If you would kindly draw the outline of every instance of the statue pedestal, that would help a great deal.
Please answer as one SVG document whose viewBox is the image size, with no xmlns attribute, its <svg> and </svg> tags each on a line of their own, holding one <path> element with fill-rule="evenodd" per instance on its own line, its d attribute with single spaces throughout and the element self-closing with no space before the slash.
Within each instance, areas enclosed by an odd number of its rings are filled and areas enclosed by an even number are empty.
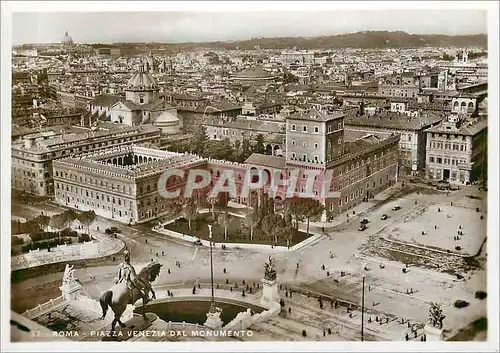
<svg viewBox="0 0 500 353">
<path fill-rule="evenodd" d="M 221 312 L 219 311 L 213 312 L 215 313 L 209 312 L 207 314 L 207 319 L 204 325 L 204 326 L 213 330 L 221 329 L 223 325 L 223 323 L 220 317 Z"/>
<path fill-rule="evenodd" d="M 264 278 L 260 280 L 263 286 L 263 294 L 260 301 L 260 304 L 266 306 L 271 306 L 275 303 L 279 303 L 280 299 L 279 293 L 278 290 L 278 281 L 277 279 L 273 280 L 269 280 Z"/>
<path fill-rule="evenodd" d="M 439 341 L 443 340 L 443 335 L 442 337 L 443 330 L 432 326 L 433 325 L 426 324 L 424 328 L 424 331 L 426 335 L 426 341 Z"/>
<path fill-rule="evenodd" d="M 71 281 L 73 282 L 63 284 L 59 289 L 60 289 L 65 300 L 71 301 L 72 300 L 76 300 L 77 296 L 78 296 L 80 291 L 83 287 L 83 286 L 75 281 Z"/>
</svg>

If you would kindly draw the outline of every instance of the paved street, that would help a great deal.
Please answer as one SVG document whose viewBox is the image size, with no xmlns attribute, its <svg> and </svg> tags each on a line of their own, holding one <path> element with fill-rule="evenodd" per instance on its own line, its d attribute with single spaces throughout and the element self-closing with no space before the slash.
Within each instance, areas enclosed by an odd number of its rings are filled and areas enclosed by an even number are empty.
<svg viewBox="0 0 500 353">
<path fill-rule="evenodd" d="M 428 303 L 433 300 L 442 303 L 448 329 L 457 329 L 486 314 L 486 302 L 474 299 L 475 290 L 486 290 L 486 274 L 484 270 L 476 271 L 465 275 L 465 280 L 457 280 L 456 276 L 425 265 L 417 266 L 418 262 L 410 259 L 423 258 L 426 265 L 435 261 L 445 261 L 446 255 L 457 264 L 456 255 L 424 249 L 428 257 L 411 254 L 407 273 L 403 273 L 404 263 L 385 258 L 383 250 L 373 247 L 366 252 L 366 244 L 376 244 L 373 239 L 383 241 L 383 237 L 391 238 L 391 229 L 400 228 L 408 217 L 415 217 L 415 212 L 423 207 L 431 209 L 445 198 L 465 210 L 468 203 L 466 195 L 478 192 L 471 187 L 453 193 L 449 196 L 432 192 L 410 193 L 349 217 L 349 221 L 331 230 L 318 242 L 295 252 L 275 253 L 278 271 L 282 283 L 309 288 L 314 291 L 360 304 L 362 290 L 361 281 L 364 273 L 366 282 L 365 301 L 367 309 L 421 322 L 425 322 L 428 316 Z M 191 287 L 196 281 L 209 284 L 210 278 L 209 248 L 196 246 L 171 239 L 151 231 L 149 224 L 131 227 L 119 224 L 122 233 L 118 236 L 125 241 L 132 254 L 132 263 L 138 268 L 153 259 L 165 264 L 154 286 Z M 259 282 L 263 275 L 263 265 L 271 251 L 225 250 L 217 248 L 214 253 L 215 282 L 220 283 L 239 283 L 244 279 L 248 283 Z M 11 304 L 16 311 L 22 311 L 58 295 L 62 273 L 51 273 L 12 285 L 12 291 L 17 300 Z M 76 275 L 83 284 L 88 295 L 95 298 L 105 289 L 111 286 L 119 260 L 115 264 L 77 269 Z M 17 216 L 29 217 L 39 213 L 35 206 L 16 205 L 12 212 Z M 92 231 L 103 230 L 116 222 L 99 218 L 92 226 Z M 453 302 L 458 299 L 470 301 L 471 305 L 463 309 L 453 308 Z M 368 228 L 362 232 L 358 231 L 359 221 L 364 218 L 369 219 Z M 446 237 L 447 231 L 441 227 L 433 233 L 434 238 Z M 394 205 L 400 205 L 402 210 L 392 211 Z M 388 220 L 380 220 L 383 214 L 389 215 Z M 61 212 L 57 208 L 51 207 L 50 212 Z M 466 225 L 471 230 L 477 222 Z M 476 214 L 475 209 L 469 209 L 470 214 Z M 346 276 L 341 276 L 339 271 L 346 271 Z M 436 245 L 420 242 L 422 246 Z M 174 264 L 180 260 L 180 269 Z M 225 267 L 228 273 L 223 273 Z"/>
</svg>

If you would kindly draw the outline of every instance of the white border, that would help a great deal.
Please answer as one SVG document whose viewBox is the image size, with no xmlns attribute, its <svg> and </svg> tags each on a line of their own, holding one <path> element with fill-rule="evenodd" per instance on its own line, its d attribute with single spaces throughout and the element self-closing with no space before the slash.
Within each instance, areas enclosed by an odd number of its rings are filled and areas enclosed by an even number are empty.
<svg viewBox="0 0 500 353">
<path fill-rule="evenodd" d="M 2 81 L 1 157 L 2 175 L 1 180 L 2 264 L 1 268 L 2 288 L 2 351 L 98 351 L 104 349 L 122 351 L 308 351 L 439 351 L 498 351 L 498 272 L 499 268 L 498 243 L 499 226 L 498 213 L 498 154 L 499 149 L 498 102 L 498 28 L 498 3 L 485 1 L 449 2 L 365 2 L 206 2 L 53 2 L 5 2 L 1 2 L 2 14 L 2 59 L 1 63 Z M 488 234 L 488 324 L 488 342 L 427 343 L 389 342 L 380 342 L 365 344 L 358 342 L 309 342 L 223 343 L 190 342 L 161 344 L 149 343 L 107 343 L 105 347 L 99 343 L 10 343 L 10 326 L 7 318 L 10 310 L 10 163 L 10 113 L 11 61 L 11 15 L 13 11 L 47 12 L 66 11 L 94 12 L 99 11 L 193 11 L 199 11 L 284 11 L 298 11 L 412 9 L 418 10 L 433 9 L 483 9 L 488 11 L 489 59 L 489 85 L 490 93 L 488 98 L 489 116 L 489 163 Z"/>
</svg>

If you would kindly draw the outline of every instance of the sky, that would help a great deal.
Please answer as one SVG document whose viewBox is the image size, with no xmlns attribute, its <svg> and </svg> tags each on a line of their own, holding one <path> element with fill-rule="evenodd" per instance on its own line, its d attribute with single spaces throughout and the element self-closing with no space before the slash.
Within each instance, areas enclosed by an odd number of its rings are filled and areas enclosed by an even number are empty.
<svg viewBox="0 0 500 353">
<path fill-rule="evenodd" d="M 67 30 L 76 43 L 155 42 L 191 42 L 241 40 L 259 37 L 308 36 L 328 35 L 373 30 L 402 31 L 418 34 L 470 34 L 487 33 L 487 11 L 470 9 L 448 10 L 404 10 L 360 11 L 356 10 L 328 11 L 270 11 L 250 12 L 246 11 L 234 12 L 166 12 L 12 12 L 12 44 L 60 42 Z"/>
</svg>

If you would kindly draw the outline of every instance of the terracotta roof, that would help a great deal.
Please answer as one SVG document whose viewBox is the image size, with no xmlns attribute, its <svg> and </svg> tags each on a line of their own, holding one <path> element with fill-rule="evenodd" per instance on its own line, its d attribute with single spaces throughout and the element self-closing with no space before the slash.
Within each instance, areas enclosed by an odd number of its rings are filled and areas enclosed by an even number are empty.
<svg viewBox="0 0 500 353">
<path fill-rule="evenodd" d="M 234 78 L 239 79 L 270 79 L 276 76 L 274 76 L 274 75 L 265 70 L 261 67 L 257 66 L 258 67 L 251 67 L 243 70 L 234 75 Z"/>
<path fill-rule="evenodd" d="M 284 157 L 280 157 L 267 155 L 256 153 L 252 153 L 252 155 L 245 160 L 245 164 L 247 164 L 259 166 L 265 166 L 280 169 L 284 169 L 285 167 L 285 159 Z"/>
<path fill-rule="evenodd" d="M 423 115 L 417 118 L 415 117 L 412 118 L 404 114 L 393 112 L 382 112 L 374 115 L 352 116 L 345 118 L 345 126 L 362 126 L 388 129 L 395 130 L 419 130 L 424 129 L 442 120 L 445 116 L 430 113 L 426 115 Z"/>
<path fill-rule="evenodd" d="M 289 119 L 297 120 L 318 121 L 324 122 L 340 118 L 345 116 L 345 113 L 337 112 L 332 113 L 324 112 L 319 111 L 316 107 L 304 112 L 294 114 L 286 118 Z"/>
<path fill-rule="evenodd" d="M 113 106 L 115 104 L 119 101 L 123 99 L 122 97 L 114 95 L 110 95 L 104 94 L 96 97 L 92 100 L 91 104 L 96 106 L 109 107 Z"/>
</svg>

